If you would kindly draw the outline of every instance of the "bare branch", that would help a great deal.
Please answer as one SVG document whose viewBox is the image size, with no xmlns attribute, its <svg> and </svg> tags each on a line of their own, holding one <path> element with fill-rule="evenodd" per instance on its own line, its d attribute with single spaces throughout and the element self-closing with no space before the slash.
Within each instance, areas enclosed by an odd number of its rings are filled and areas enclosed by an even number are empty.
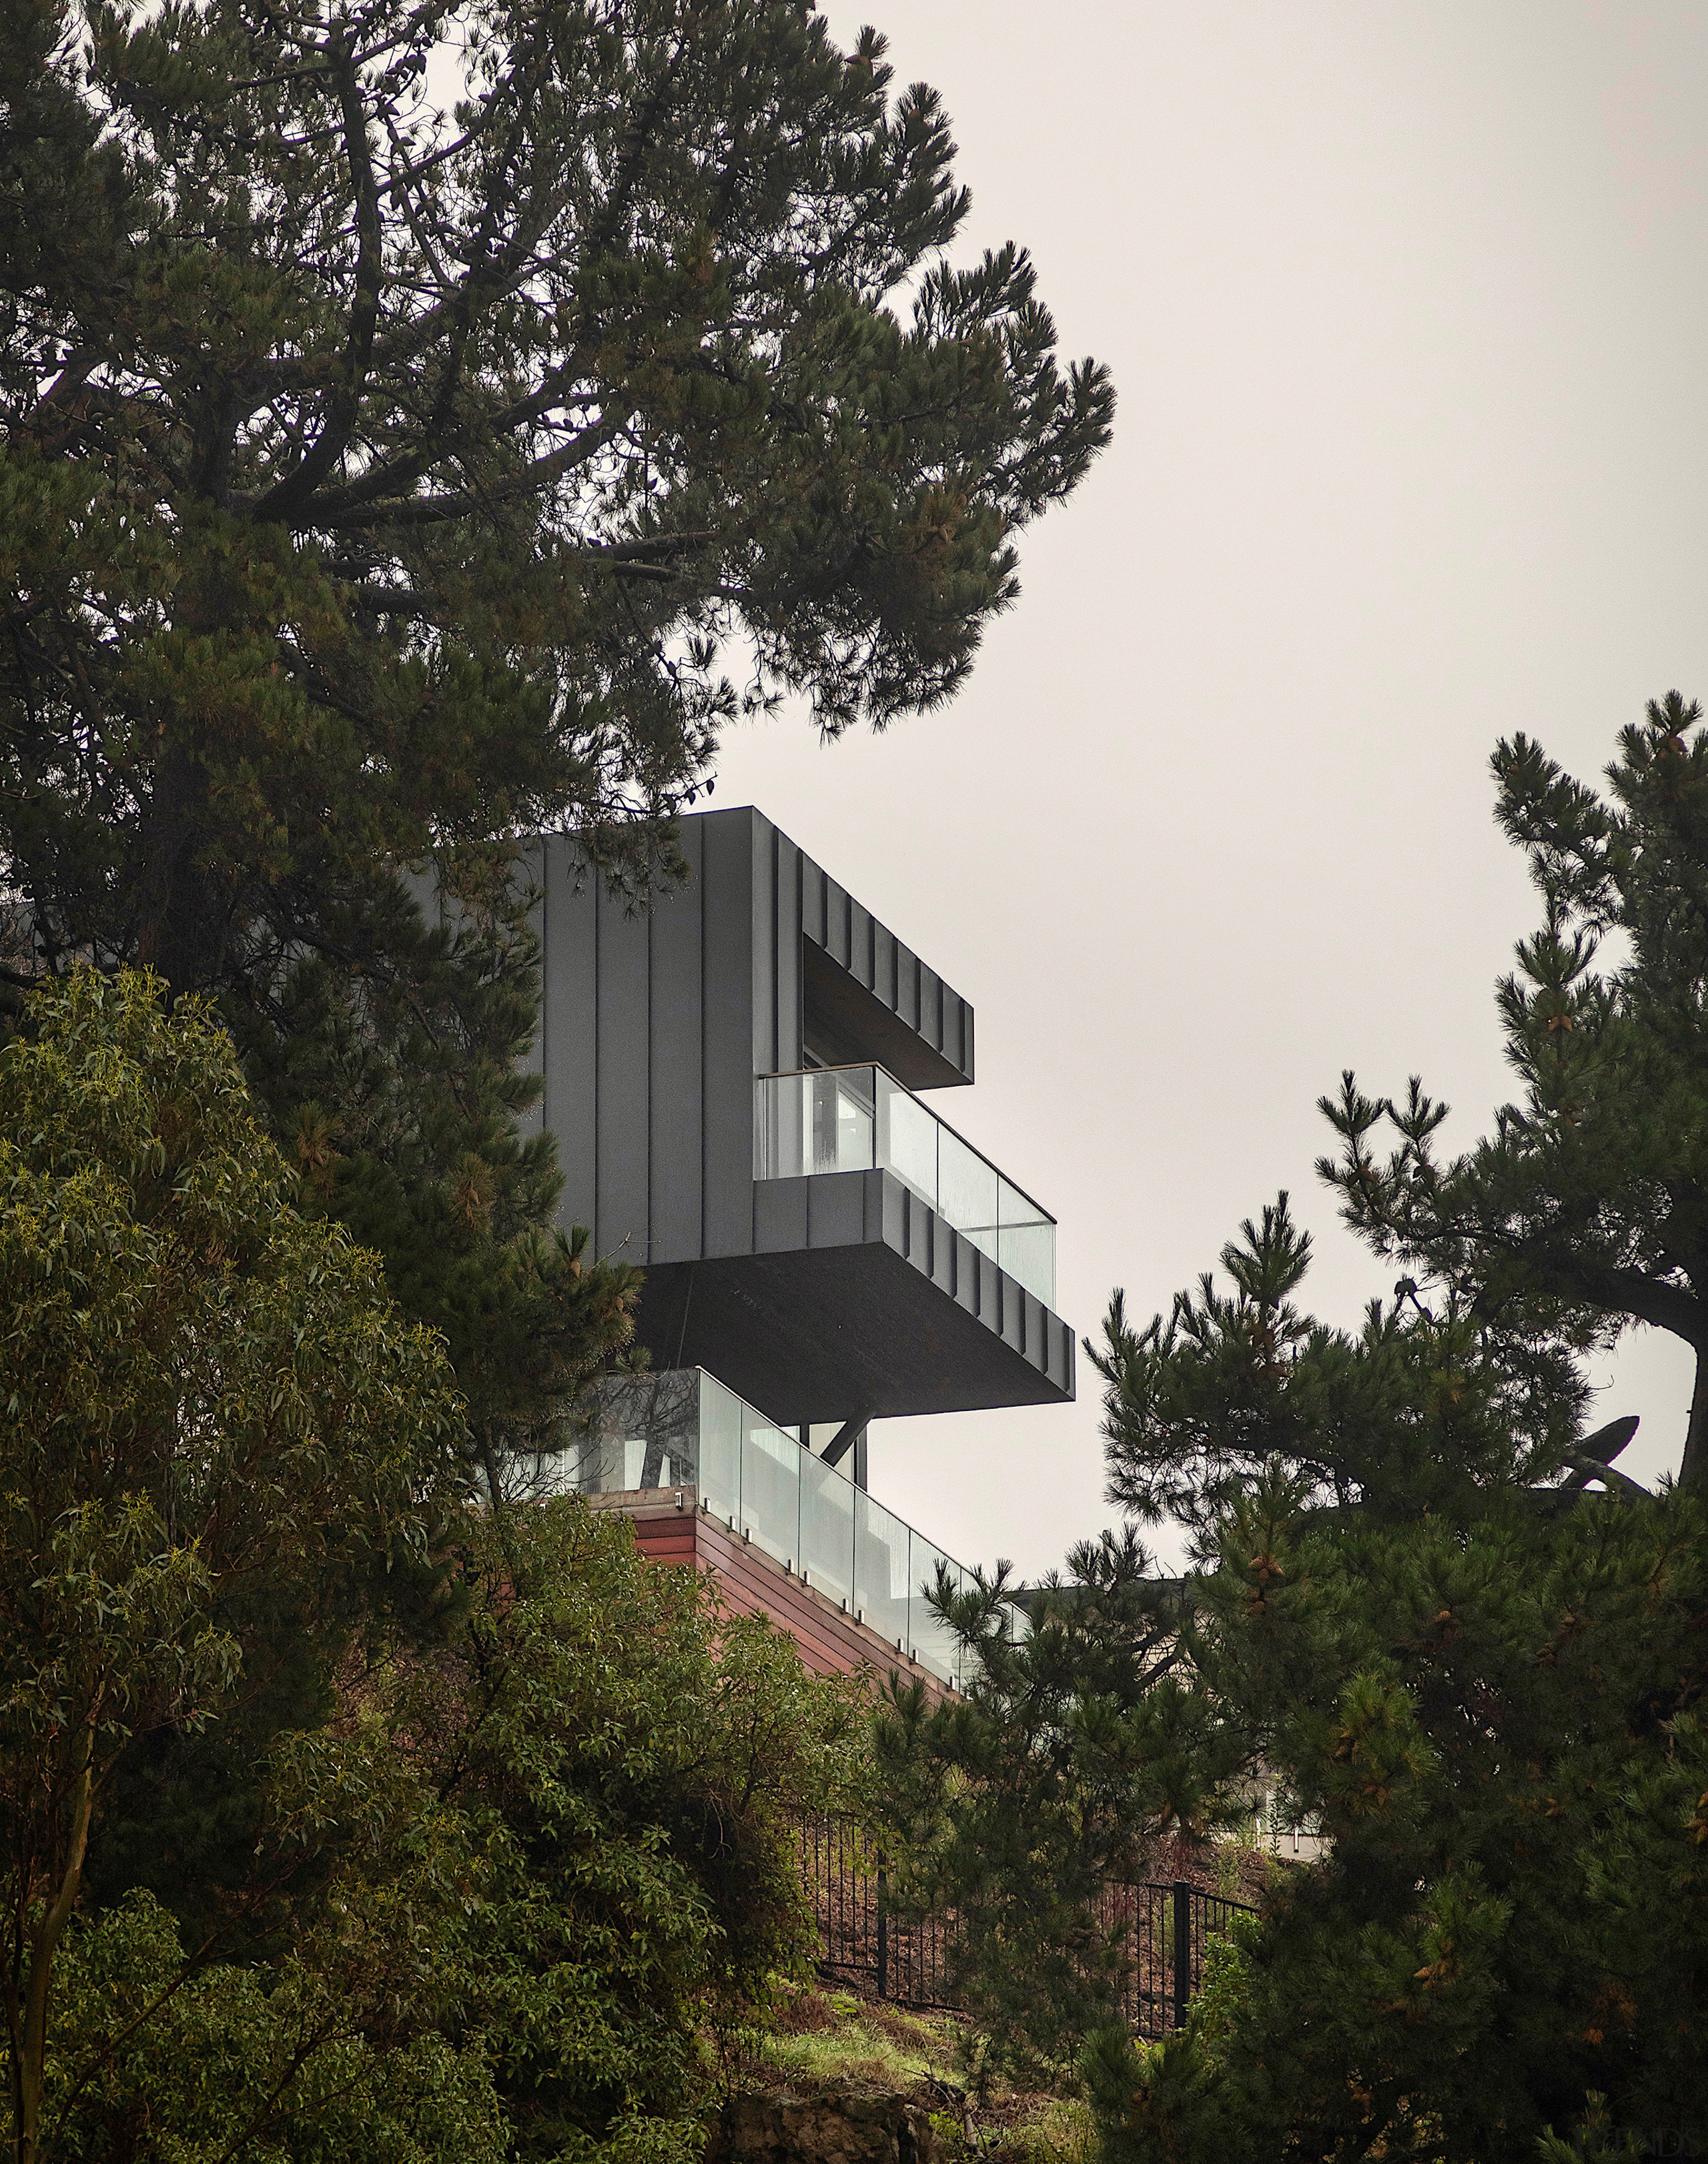
<svg viewBox="0 0 1708 2164">
<path fill-rule="evenodd" d="M 317 441 L 289 473 L 263 496 L 254 512 L 258 519 L 269 522 L 288 520 L 301 508 L 344 451 L 359 410 L 378 319 L 381 239 L 378 195 L 356 67 L 347 49 L 335 41 L 328 49 L 339 90 L 347 153 L 356 198 L 359 242 L 354 292 L 342 369 L 344 381 L 328 401 L 325 420 Z"/>
</svg>

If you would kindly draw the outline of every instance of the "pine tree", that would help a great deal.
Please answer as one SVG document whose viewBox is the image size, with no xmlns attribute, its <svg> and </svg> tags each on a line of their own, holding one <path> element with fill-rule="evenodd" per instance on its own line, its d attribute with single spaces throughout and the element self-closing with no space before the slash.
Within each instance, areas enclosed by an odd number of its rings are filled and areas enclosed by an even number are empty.
<svg viewBox="0 0 1708 2164">
<path fill-rule="evenodd" d="M 1322 1862 L 1285 1875 L 1219 1979 L 1215 2004 L 1159 2047 L 1102 2030 L 1084 2061 L 1111 2164 L 1204 2156 L 1410 2156 L 1434 2164 L 1521 2164 L 1550 2125 L 1562 2139 L 1593 2124 L 1598 2097 L 1620 2126 L 1700 2134 L 1700 2069 L 1708 2025 L 1708 1883 L 1702 1849 L 1708 1527 L 1697 1498 L 1679 1489 L 1654 1498 L 1622 1481 L 1586 1491 L 1574 1363 L 1537 1367 L 1527 1330 L 1514 1341 L 1409 1286 L 1351 1335 L 1321 1323 L 1301 1305 L 1309 1251 L 1280 1205 L 1225 1253 L 1231 1288 L 1209 1277 L 1143 1331 L 1117 1325 L 1103 1352 L 1112 1497 L 1154 1512 L 1171 1505 L 1193 1529 L 1201 1569 L 1188 1579 L 1175 1686 L 1194 1708 L 1201 1771 L 1235 1765 L 1328 1844 Z M 1059 1809 L 1101 1808 L 1109 1786 L 1080 1778 Z M 1153 1744 L 1154 1762 L 1130 1769 L 1130 1794 L 1159 1783 L 1168 1757 Z"/>
<path fill-rule="evenodd" d="M 1192 1534 L 1200 1561 L 1213 1557 L 1225 1514 L 1265 1473 L 1283 1473 L 1318 1512 L 1403 1523 L 1419 1510 L 1465 1518 L 1499 1495 L 1548 1484 L 1583 1456 L 1576 1435 L 1588 1395 L 1570 1352 L 1524 1330 L 1495 1329 L 1450 1295 L 1432 1310 L 1407 1284 L 1388 1302 L 1372 1302 L 1357 1332 L 1332 1328 L 1301 1310 L 1293 1297 L 1311 1265 L 1312 1246 L 1284 1192 L 1221 1252 L 1227 1290 L 1208 1273 L 1142 1329 L 1129 1322 L 1122 1292 L 1112 1296 L 1101 1347 L 1088 1340 L 1085 1349 L 1106 1383 L 1104 1430 L 1110 1500 L 1141 1521 L 1180 1523 Z"/>
<path fill-rule="evenodd" d="M 991 2064 L 1062 2077 L 1089 2033 L 1110 2019 L 1135 1985 L 1132 1918 L 1108 1902 L 1110 1888 L 1143 1878 L 1150 1843 L 1159 1836 L 1199 1833 L 1219 1817 L 1215 1786 L 1241 1764 L 1238 1739 L 1192 1686 L 1180 1587 L 1157 1578 L 1151 1557 L 1130 1531 L 1076 1547 L 1066 1573 L 1026 1592 L 1022 1628 L 1006 1565 L 960 1594 L 942 1587 L 939 1607 L 970 1654 L 962 1695 L 928 1708 L 920 1687 L 894 1688 L 877 1727 L 875 1759 L 891 1866 L 890 1898 L 903 1916 L 956 1919 L 943 1946 L 948 1988 L 989 2041 Z"/>
<path fill-rule="evenodd" d="M 1215 1564 L 1194 1586 L 1196 1687 L 1301 1821 L 1327 1841 L 1322 1862 L 1284 1875 L 1238 1951 L 1214 2007 L 1159 2048 L 1104 2032 L 1085 2062 L 1112 2164 L 1222 2154 L 1410 2156 L 1438 2164 L 1521 2164 L 1550 2125 L 1561 2135 L 1590 2122 L 1601 2098 L 1618 2125 L 1700 2138 L 1701 2060 L 1708 2027 L 1708 1874 L 1703 1868 L 1702 1618 L 1708 1613 L 1708 1525 L 1695 1497 L 1579 1494 L 1548 1511 L 1522 1486 L 1476 1490 L 1468 1508 L 1436 1508 L 1408 1487 L 1404 1460 L 1392 1467 L 1390 1510 L 1313 1510 L 1306 1479 L 1274 1465 L 1232 1500 L 1217 1531 Z M 1419 1429 L 1450 1455 L 1450 1426 L 1420 1404 Z"/>
<path fill-rule="evenodd" d="M 1364 1096 L 1350 1071 L 1324 1109 L 1341 1137 L 1341 1154 L 1319 1168 L 1341 1195 L 1346 1219 L 1383 1258 L 1398 1260 L 1495 1332 L 1583 1354 L 1640 1322 L 1676 1334 L 1697 1354 L 1696 1379 L 1679 1479 L 1695 1490 L 1708 1486 L 1708 740 L 1699 706 L 1671 691 L 1621 733 L 1605 796 L 1567 775 L 1524 734 L 1500 743 L 1493 758 L 1502 827 L 1525 852 L 1545 906 L 1542 927 L 1517 947 L 1518 967 L 1497 991 L 1507 1057 L 1525 1087 L 1522 1101 L 1500 1108 L 1493 1137 L 1448 1161 L 1436 1156 L 1433 1137 L 1448 1110 L 1413 1080 L 1404 1102 Z M 1398 1135 L 1385 1158 L 1373 1139 L 1385 1124 Z M 1582 1479 L 1610 1477 L 1594 1463 L 1578 1468 Z"/>
<path fill-rule="evenodd" d="M 418 1311 L 445 1326 L 489 1431 L 549 1425 L 553 1389 L 621 1348 L 633 1283 L 591 1274 L 540 1230 L 556 1193 L 549 1143 L 515 1141 L 538 987 L 513 838 L 544 826 L 586 834 L 588 870 L 636 898 L 675 866 L 668 821 L 705 783 L 717 728 L 745 712 L 798 696 L 828 734 L 933 705 L 962 681 L 988 618 L 1015 597 L 1017 532 L 1077 482 L 1107 435 L 1113 394 L 1096 364 L 1061 369 L 1027 258 L 1011 246 L 963 270 L 943 260 L 967 209 L 942 108 L 922 87 L 896 96 L 875 34 L 844 53 L 794 0 L 470 0 L 458 8 L 403 0 L 219 0 L 156 7 L 4 0 L 0 18 L 0 879 L 17 901 L 1 980 L 16 991 L 76 959 L 153 966 L 174 990 L 216 995 L 281 1136 L 324 1204 L 377 1246 Z M 549 1391 L 530 1400 L 479 1348 L 543 1345 Z M 449 927 L 423 922 L 402 874 L 428 864 L 449 900 Z"/>
<path fill-rule="evenodd" d="M 1702 1725 L 1708 1552 L 1695 1416 L 1683 1482 L 1650 1496 L 1616 1467 L 1633 1419 L 1585 1437 L 1584 1354 L 1639 1318 L 1699 1342 L 1708 943 L 1708 750 L 1695 709 L 1672 694 L 1624 736 L 1606 803 L 1516 738 L 1497 753 L 1503 822 L 1530 854 L 1547 916 L 1500 995 L 1510 1054 L 1527 1088 L 1488 1143 L 1445 1165 L 1431 1149 L 1443 1111 L 1416 1084 L 1404 1105 L 1372 1102 L 1349 1077 L 1328 1111 L 1343 1153 L 1324 1167 L 1356 1232 L 1412 1270 L 1348 1332 L 1312 1316 L 1302 1297 L 1311 1250 L 1283 1196 L 1222 1251 L 1222 1265 L 1141 1328 L 1116 1295 L 1101 1346 L 1111 1499 L 1138 1519 L 1184 1521 L 1196 1551 L 1173 1683 L 1196 1710 L 1201 1768 L 1263 1778 L 1328 1844 L 1322 1862 L 1285 1878 L 1259 1923 L 1221 1957 L 1214 1999 L 1159 2047 L 1106 2027 L 1083 2060 L 1111 2164 L 1236 2155 L 1505 2164 L 1626 2140 L 1700 2143 L 1708 2018 L 1708 1758 Z M 1058 1819 L 1169 1791 L 1164 1746 L 1115 1788 L 1092 1761 L 1059 1756 Z M 1066 1736 L 1110 1694 L 1123 1632 L 1098 1623 L 1051 1731 Z M 1019 1864 L 1004 1854 L 987 1904 L 1050 1866 L 1048 1833 Z M 1000 1794 L 1004 1752 L 1024 1742 L 1023 1706 L 983 1756 Z M 991 1776 L 972 1763 L 950 1814 L 970 1824 Z M 1153 1654 L 1127 1651 L 1124 1689 L 1136 1694 Z M 1401 1133 L 1385 1163 L 1369 1139 L 1384 1119 Z M 1043 2004 L 1016 1986 L 1007 2004 L 1032 2021 Z M 1597 971 L 1598 944 L 1613 935 L 1615 968 Z"/>
</svg>

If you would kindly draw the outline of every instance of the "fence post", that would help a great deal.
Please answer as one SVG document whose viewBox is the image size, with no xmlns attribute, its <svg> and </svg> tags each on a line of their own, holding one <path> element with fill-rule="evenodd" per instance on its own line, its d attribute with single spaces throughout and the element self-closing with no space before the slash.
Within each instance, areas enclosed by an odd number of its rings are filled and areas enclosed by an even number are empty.
<svg viewBox="0 0 1708 2164">
<path fill-rule="evenodd" d="M 1173 1920 L 1174 1923 L 1173 1976 L 1174 2025 L 1176 2031 L 1184 2027 L 1190 1987 L 1190 1901 L 1192 1889 L 1188 1883 L 1177 1880 L 1173 1884 Z"/>
<path fill-rule="evenodd" d="M 877 1930 L 877 1996 L 880 2001 L 888 1997 L 888 1920 L 886 1904 L 886 1873 L 883 1862 L 879 1861 L 876 1877 L 878 1907 Z"/>
</svg>

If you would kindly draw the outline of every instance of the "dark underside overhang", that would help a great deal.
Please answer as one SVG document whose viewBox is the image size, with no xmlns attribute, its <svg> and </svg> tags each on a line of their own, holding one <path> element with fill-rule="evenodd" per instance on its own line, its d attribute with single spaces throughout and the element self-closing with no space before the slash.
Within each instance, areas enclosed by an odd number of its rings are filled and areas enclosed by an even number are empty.
<svg viewBox="0 0 1708 2164">
<path fill-rule="evenodd" d="M 778 1422 L 828 1421 L 1070 1401 L 1074 1394 L 1074 1337 L 1069 1326 L 926 1206 L 890 1172 L 870 1170 L 759 1182 L 754 1191 L 754 1253 L 649 1268 L 639 1330 L 657 1366 L 701 1365 Z"/>
</svg>

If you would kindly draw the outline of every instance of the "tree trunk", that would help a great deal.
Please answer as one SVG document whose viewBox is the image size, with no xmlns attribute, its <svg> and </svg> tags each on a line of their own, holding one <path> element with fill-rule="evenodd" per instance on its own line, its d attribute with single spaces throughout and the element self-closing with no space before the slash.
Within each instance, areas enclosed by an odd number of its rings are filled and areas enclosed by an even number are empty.
<svg viewBox="0 0 1708 2164">
<path fill-rule="evenodd" d="M 71 1795 L 71 1822 L 66 1861 L 60 1883 L 30 1940 L 29 1970 L 23 1993 L 23 2016 L 14 2081 L 17 2114 L 15 2151 L 17 2164 L 38 2164 L 52 1975 L 55 1956 L 79 1892 L 92 1808 L 93 1783 L 92 1714 L 81 1738 Z"/>
</svg>

